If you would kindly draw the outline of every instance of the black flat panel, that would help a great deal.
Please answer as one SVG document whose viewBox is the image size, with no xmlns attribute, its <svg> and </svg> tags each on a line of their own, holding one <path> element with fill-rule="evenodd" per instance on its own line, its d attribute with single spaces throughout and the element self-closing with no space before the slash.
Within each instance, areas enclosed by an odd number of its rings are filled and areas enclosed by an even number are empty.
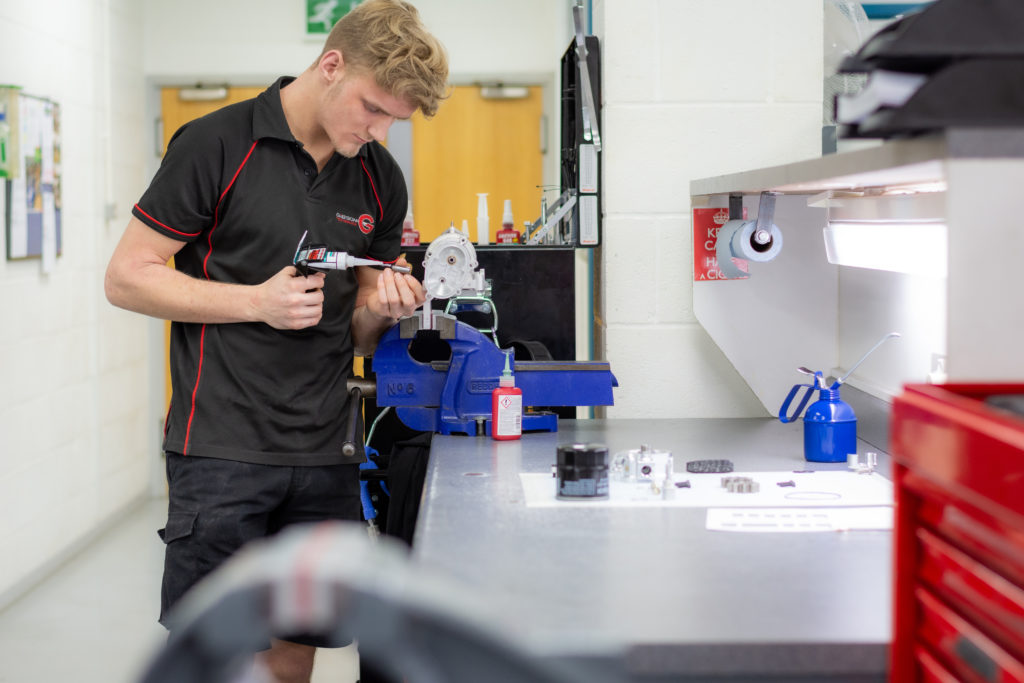
<svg viewBox="0 0 1024 683">
<path fill-rule="evenodd" d="M 554 360 L 576 360 L 575 315 L 574 250 L 565 248 L 511 246 L 476 246 L 476 257 L 488 280 L 492 280 L 492 297 L 498 312 L 498 339 L 501 347 L 506 349 L 513 340 L 542 342 Z M 413 275 L 422 280 L 423 275 L 422 262 L 426 246 L 407 248 L 406 257 L 413 267 Z M 433 307 L 443 309 L 448 301 L 435 301 Z M 459 314 L 460 318 L 473 325 L 472 316 Z"/>
</svg>

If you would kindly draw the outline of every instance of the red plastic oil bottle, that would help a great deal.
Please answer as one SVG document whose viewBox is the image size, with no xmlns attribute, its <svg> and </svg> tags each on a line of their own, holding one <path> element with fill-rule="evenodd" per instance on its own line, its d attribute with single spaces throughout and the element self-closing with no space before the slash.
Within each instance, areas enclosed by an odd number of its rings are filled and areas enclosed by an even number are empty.
<svg viewBox="0 0 1024 683">
<path fill-rule="evenodd" d="M 415 228 L 413 219 L 411 201 L 408 208 L 407 214 L 403 222 L 403 227 L 401 237 L 401 246 L 418 246 L 420 243 L 420 233 Z"/>
<path fill-rule="evenodd" d="M 514 378 L 510 366 L 510 354 L 506 353 L 504 370 L 499 380 L 499 386 L 492 391 L 492 408 L 491 435 L 496 440 L 514 440 L 520 438 L 522 430 L 522 391 L 515 386 Z"/>
<path fill-rule="evenodd" d="M 496 234 L 496 242 L 499 244 L 518 244 L 520 241 L 520 233 L 515 228 L 510 199 L 504 200 L 504 207 L 501 230 Z"/>
</svg>

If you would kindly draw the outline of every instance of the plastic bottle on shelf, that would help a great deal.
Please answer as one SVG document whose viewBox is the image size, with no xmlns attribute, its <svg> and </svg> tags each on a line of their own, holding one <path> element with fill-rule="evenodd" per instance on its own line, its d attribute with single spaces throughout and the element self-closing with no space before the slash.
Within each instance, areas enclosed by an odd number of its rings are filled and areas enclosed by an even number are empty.
<svg viewBox="0 0 1024 683">
<path fill-rule="evenodd" d="M 507 352 L 505 358 L 505 366 L 499 381 L 499 386 L 492 391 L 492 408 L 491 431 L 492 438 L 496 440 L 514 440 L 520 438 L 522 430 L 522 390 L 516 387 L 514 377 L 511 371 L 510 364 L 511 352 Z"/>
<path fill-rule="evenodd" d="M 496 234 L 496 242 L 499 244 L 518 244 L 520 241 L 520 234 L 515 228 L 510 199 L 504 200 L 504 207 L 502 221 L 502 229 Z"/>
<path fill-rule="evenodd" d="M 488 193 L 478 193 L 477 238 L 477 244 L 484 247 L 490 243 L 489 220 L 487 202 Z"/>
<path fill-rule="evenodd" d="M 415 230 L 411 204 L 411 200 L 408 206 L 407 214 L 404 220 L 401 238 L 401 246 L 418 246 L 420 243 L 420 236 L 419 232 Z"/>
</svg>

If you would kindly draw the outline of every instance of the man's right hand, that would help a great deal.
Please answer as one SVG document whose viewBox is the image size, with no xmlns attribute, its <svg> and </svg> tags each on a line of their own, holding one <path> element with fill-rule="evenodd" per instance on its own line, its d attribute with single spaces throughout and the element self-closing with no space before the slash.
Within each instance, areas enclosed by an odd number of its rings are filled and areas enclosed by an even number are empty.
<svg viewBox="0 0 1024 683">
<path fill-rule="evenodd" d="M 255 317 L 276 329 L 298 330 L 314 326 L 320 322 L 323 310 L 325 273 L 314 272 L 307 276 L 300 275 L 294 266 L 287 266 L 272 277 L 257 287 L 254 302 L 256 310 Z"/>
</svg>

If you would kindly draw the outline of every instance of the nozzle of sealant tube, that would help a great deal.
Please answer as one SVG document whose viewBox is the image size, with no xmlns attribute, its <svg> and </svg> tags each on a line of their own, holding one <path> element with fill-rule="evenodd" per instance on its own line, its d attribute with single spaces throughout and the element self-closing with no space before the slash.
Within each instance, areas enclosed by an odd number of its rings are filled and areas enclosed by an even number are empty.
<svg viewBox="0 0 1024 683">
<path fill-rule="evenodd" d="M 512 440 L 520 438 L 522 430 L 522 391 L 515 386 L 514 377 L 511 370 L 511 352 L 505 354 L 505 367 L 499 379 L 499 386 L 492 391 L 492 406 L 491 435 L 496 440 Z"/>
<path fill-rule="evenodd" d="M 488 245 L 490 241 L 489 226 L 489 221 L 487 203 L 487 193 L 478 193 L 477 236 L 477 241 L 478 245 L 484 246 Z"/>
<path fill-rule="evenodd" d="M 470 233 L 468 221 L 467 219 L 462 219 L 461 229 L 466 238 L 470 240 Z"/>
</svg>

